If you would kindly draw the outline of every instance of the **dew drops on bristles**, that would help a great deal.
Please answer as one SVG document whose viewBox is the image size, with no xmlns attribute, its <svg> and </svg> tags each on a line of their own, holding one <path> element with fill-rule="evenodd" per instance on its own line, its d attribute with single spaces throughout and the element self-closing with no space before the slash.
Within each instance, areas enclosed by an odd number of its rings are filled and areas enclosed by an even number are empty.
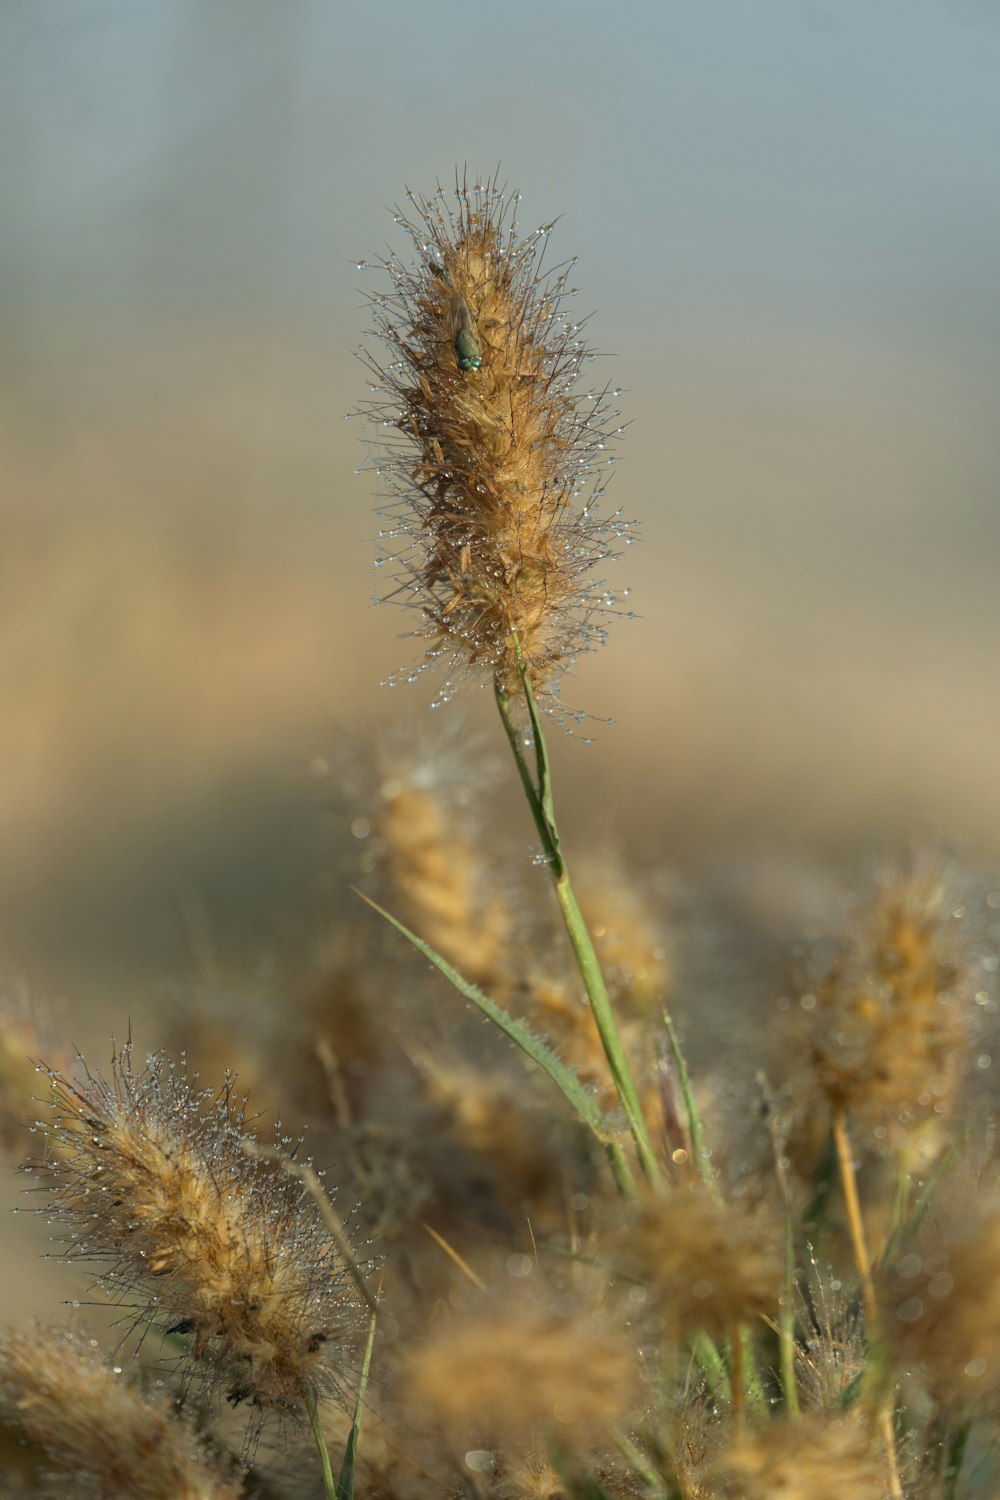
<svg viewBox="0 0 1000 1500">
<path fill-rule="evenodd" d="M 610 451 L 622 433 L 616 388 L 585 386 L 594 356 L 582 335 L 582 325 L 565 313 L 574 261 L 544 267 L 552 223 L 523 234 L 517 224 L 518 197 L 493 181 L 409 198 L 410 210 L 394 214 L 414 249 L 409 260 L 394 252 L 364 270 L 380 272 L 388 288 L 368 293 L 379 352 L 362 351 L 373 398 L 362 409 L 376 427 L 369 466 L 377 475 L 385 520 L 378 540 L 380 564 L 394 569 L 385 596 L 417 609 L 426 659 L 493 677 L 505 692 L 518 691 L 517 640 L 535 688 L 550 698 L 579 655 L 603 642 L 608 617 L 627 613 L 597 572 L 634 533 L 621 511 L 604 511 Z"/>
</svg>

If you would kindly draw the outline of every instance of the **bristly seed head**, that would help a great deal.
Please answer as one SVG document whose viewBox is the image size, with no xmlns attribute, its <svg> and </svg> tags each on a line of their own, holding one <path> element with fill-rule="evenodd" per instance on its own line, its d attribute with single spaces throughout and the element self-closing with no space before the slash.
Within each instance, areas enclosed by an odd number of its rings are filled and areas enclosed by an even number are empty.
<svg viewBox="0 0 1000 1500">
<path fill-rule="evenodd" d="M 188 1338 L 191 1376 L 223 1390 L 230 1400 L 301 1413 L 307 1387 L 323 1395 L 343 1392 L 344 1344 L 358 1323 L 357 1295 L 314 1204 L 301 1184 L 269 1164 L 250 1160 L 240 1145 L 245 1135 L 244 1106 L 228 1086 L 220 1095 L 193 1089 L 184 1072 L 158 1054 L 139 1073 L 133 1070 L 130 1043 L 115 1056 L 110 1082 L 95 1075 L 79 1086 L 52 1072 L 54 1118 L 46 1131 L 55 1149 L 48 1165 L 52 1197 L 45 1210 L 68 1223 L 69 1258 L 99 1263 L 98 1280 L 112 1300 L 133 1306 L 137 1320 Z"/>
<path fill-rule="evenodd" d="M 221 1500 L 238 1500 L 244 1489 L 222 1464 L 215 1462 L 192 1423 L 180 1417 L 163 1396 L 141 1390 L 135 1366 L 110 1365 L 98 1352 L 96 1340 L 68 1328 L 36 1326 L 0 1331 L 0 1415 L 13 1421 L 19 1431 L 42 1446 L 56 1471 L 44 1494 L 72 1494 L 75 1500 Z"/>
<path fill-rule="evenodd" d="M 429 642 L 425 665 L 442 657 L 491 675 L 507 693 L 519 690 L 518 643 L 534 687 L 550 692 L 579 655 L 604 639 L 603 620 L 619 612 L 616 598 L 592 575 L 632 530 L 619 512 L 598 516 L 613 441 L 622 432 L 609 388 L 582 391 L 579 378 L 594 357 L 564 308 L 572 261 L 543 273 L 541 266 L 550 224 L 522 237 L 516 225 L 516 201 L 493 181 L 484 187 L 457 186 L 454 209 L 441 188 L 427 199 L 410 194 L 416 218 L 395 215 L 417 248 L 416 264 L 407 265 L 393 253 L 379 264 L 392 282 L 388 294 L 371 294 L 375 333 L 389 351 L 382 361 L 365 352 L 377 399 L 362 408 L 380 428 L 375 468 L 389 492 L 383 558 L 398 568 L 391 595 L 419 607 L 424 620 L 415 633 Z"/>
</svg>

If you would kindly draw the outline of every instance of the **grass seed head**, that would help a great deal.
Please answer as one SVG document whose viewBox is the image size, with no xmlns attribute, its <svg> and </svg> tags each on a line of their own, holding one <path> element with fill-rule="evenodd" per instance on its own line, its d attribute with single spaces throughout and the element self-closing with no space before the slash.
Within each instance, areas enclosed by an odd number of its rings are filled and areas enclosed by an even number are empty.
<svg viewBox="0 0 1000 1500">
<path fill-rule="evenodd" d="M 723 1339 L 740 1323 L 762 1314 L 775 1315 L 783 1284 L 780 1229 L 754 1214 L 716 1203 L 704 1189 L 694 1185 L 669 1192 L 647 1192 L 634 1209 L 629 1223 L 606 1253 L 609 1261 L 636 1275 L 659 1294 L 658 1308 L 671 1335 L 683 1338 L 700 1330 Z"/>
<path fill-rule="evenodd" d="M 795 1422 L 768 1422 L 733 1445 L 720 1461 L 717 1472 L 722 1487 L 712 1492 L 731 1500 L 857 1500 L 886 1500 L 887 1490 L 884 1464 L 869 1427 L 852 1413 L 817 1414 Z"/>
<path fill-rule="evenodd" d="M 387 746 L 382 749 L 376 820 L 389 879 L 404 901 L 406 918 L 432 947 L 454 964 L 464 976 L 496 998 L 509 987 L 508 954 L 512 918 L 506 905 L 497 893 L 497 873 L 490 868 L 483 830 L 475 828 L 469 805 L 472 790 L 461 762 L 451 756 L 446 746 L 442 755 L 393 754 Z"/>
<path fill-rule="evenodd" d="M 522 235 L 515 221 L 520 194 L 506 195 L 494 180 L 483 185 L 457 184 L 454 196 L 440 189 L 426 198 L 409 193 L 410 217 L 396 213 L 417 251 L 412 265 L 393 254 L 380 264 L 390 281 L 388 292 L 371 295 L 375 333 L 389 351 L 381 360 L 367 356 L 375 399 L 366 409 L 385 436 L 374 465 L 390 495 L 382 538 L 398 573 L 392 594 L 417 605 L 423 615 L 416 634 L 428 642 L 428 659 L 444 656 L 491 676 L 509 693 L 520 689 L 516 636 L 535 687 L 550 687 L 580 654 L 603 640 L 605 619 L 617 611 L 617 600 L 593 574 L 631 530 L 620 514 L 600 511 L 619 414 L 609 388 L 581 388 L 593 357 L 566 306 L 572 262 L 542 271 L 551 223 Z"/>
<path fill-rule="evenodd" d="M 966 977 L 951 929 L 950 910 L 936 871 L 898 870 L 885 874 L 876 887 L 868 918 L 851 934 L 840 955 L 818 985 L 807 1034 L 814 1078 L 833 1106 L 845 1109 L 856 1127 L 867 1129 L 871 1145 L 897 1143 L 923 1121 L 941 1120 L 951 1109 L 968 1054 L 974 1009 L 969 1000 Z"/>
<path fill-rule="evenodd" d="M 404 1364 L 404 1387 L 408 1403 L 440 1424 L 456 1446 L 507 1438 L 523 1443 L 554 1438 L 586 1447 L 626 1419 L 636 1397 L 635 1355 L 626 1338 L 617 1330 L 584 1310 L 565 1317 L 540 1302 L 511 1294 L 470 1312 L 445 1314 L 420 1347 L 412 1350 Z"/>
<path fill-rule="evenodd" d="M 159 1054 L 136 1073 L 129 1044 L 115 1058 L 110 1082 L 95 1076 L 79 1087 L 54 1074 L 54 1118 L 48 1132 L 62 1156 L 49 1164 L 54 1178 L 47 1210 L 69 1226 L 70 1258 L 97 1263 L 99 1281 L 112 1300 L 132 1306 L 137 1319 L 189 1338 L 191 1373 L 223 1388 L 229 1400 L 301 1413 L 306 1385 L 322 1393 L 341 1390 L 345 1339 L 358 1322 L 354 1291 L 314 1204 L 301 1184 L 270 1165 L 248 1159 L 240 1144 L 245 1134 L 244 1105 L 227 1091 L 219 1095 L 193 1090 L 183 1072 Z"/>
<path fill-rule="evenodd" d="M 0 1332 L 0 1411 L 17 1422 L 26 1436 L 44 1448 L 51 1463 L 73 1479 L 73 1496 L 98 1500 L 236 1500 L 242 1489 L 211 1462 L 193 1428 L 173 1415 L 166 1401 L 143 1393 L 136 1380 L 101 1357 L 94 1341 L 66 1328 L 38 1327 Z"/>
<path fill-rule="evenodd" d="M 964 1414 L 994 1411 L 1000 1395 L 1000 1208 L 995 1201 L 980 1207 L 966 1203 L 963 1211 L 950 1216 L 945 1228 L 925 1231 L 897 1260 L 886 1275 L 881 1305 L 884 1336 L 905 1369 L 922 1370 L 935 1397 Z"/>
</svg>

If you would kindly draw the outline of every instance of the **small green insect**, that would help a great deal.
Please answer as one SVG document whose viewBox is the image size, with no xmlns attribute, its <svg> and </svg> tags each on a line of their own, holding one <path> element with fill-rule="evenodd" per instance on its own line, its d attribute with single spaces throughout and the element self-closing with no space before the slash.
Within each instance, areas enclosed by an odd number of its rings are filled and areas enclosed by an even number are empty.
<svg viewBox="0 0 1000 1500">
<path fill-rule="evenodd" d="M 460 370 L 467 371 L 480 368 L 482 363 L 481 349 L 476 337 L 474 321 L 467 302 L 463 295 L 457 291 L 452 293 L 449 314 L 449 320 L 455 356 Z"/>
</svg>

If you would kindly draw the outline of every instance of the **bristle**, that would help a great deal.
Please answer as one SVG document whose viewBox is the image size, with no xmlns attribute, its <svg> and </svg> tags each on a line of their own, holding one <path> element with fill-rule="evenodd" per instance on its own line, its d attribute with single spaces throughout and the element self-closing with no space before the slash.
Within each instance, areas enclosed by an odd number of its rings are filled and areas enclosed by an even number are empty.
<svg viewBox="0 0 1000 1500">
<path fill-rule="evenodd" d="M 497 1500 L 564 1500 L 566 1485 L 543 1452 L 530 1450 L 522 1454 L 516 1455 L 505 1466 L 495 1486 Z"/>
</svg>

